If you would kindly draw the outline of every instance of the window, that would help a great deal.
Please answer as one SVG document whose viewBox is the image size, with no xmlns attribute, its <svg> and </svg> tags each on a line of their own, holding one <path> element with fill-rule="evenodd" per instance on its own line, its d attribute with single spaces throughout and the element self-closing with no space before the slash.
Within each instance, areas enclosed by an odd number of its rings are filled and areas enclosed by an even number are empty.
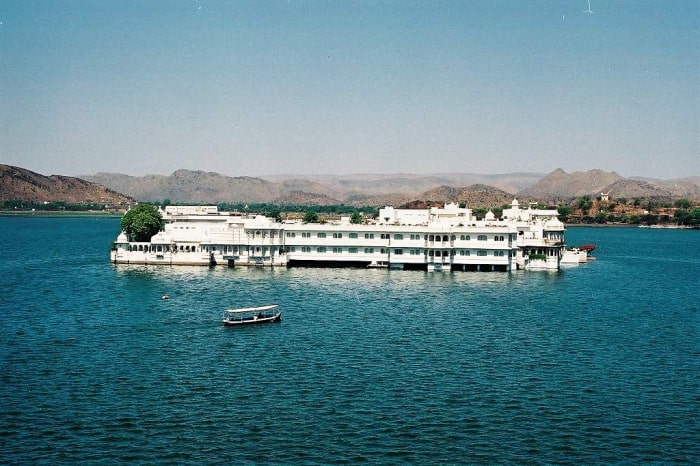
<svg viewBox="0 0 700 466">
<path fill-rule="evenodd" d="M 318 234 L 317 232 L 317 237 L 320 238 L 326 238 L 326 233 L 324 232 L 319 232 Z"/>
<path fill-rule="evenodd" d="M 395 249 L 394 252 L 395 255 L 403 255 L 403 250 L 401 249 Z"/>
<path fill-rule="evenodd" d="M 318 247 L 316 250 L 317 253 L 326 253 L 326 247 Z"/>
<path fill-rule="evenodd" d="M 333 253 L 336 254 L 341 254 L 343 251 L 344 250 L 340 247 L 334 247 L 332 250 Z"/>
<path fill-rule="evenodd" d="M 342 238 L 343 236 L 343 234 L 341 233 L 333 233 L 333 238 L 338 239 L 338 238 Z"/>
<path fill-rule="evenodd" d="M 403 235 L 401 234 L 395 234 L 394 237 L 395 240 L 403 240 Z"/>
<path fill-rule="evenodd" d="M 349 238 L 353 239 L 357 239 L 358 238 L 358 234 L 353 232 L 351 233 L 349 233 Z"/>
<path fill-rule="evenodd" d="M 309 247 L 302 247 L 302 253 L 309 253 L 311 252 L 311 248 Z"/>
<path fill-rule="evenodd" d="M 372 248 L 365 248 L 364 251 L 365 254 L 372 254 L 374 253 L 374 249 Z"/>
<path fill-rule="evenodd" d="M 365 233 L 364 237 L 366 238 L 364 239 L 374 239 L 374 233 Z"/>
<path fill-rule="evenodd" d="M 487 236 L 485 235 L 478 235 L 477 240 L 480 241 L 487 241 Z"/>
<path fill-rule="evenodd" d="M 499 257 L 503 257 L 505 255 L 504 252 L 505 251 L 494 251 L 494 256 Z"/>
<path fill-rule="evenodd" d="M 470 251 L 468 250 L 460 250 L 460 255 L 463 256 L 470 256 Z"/>
<path fill-rule="evenodd" d="M 302 234 L 302 238 L 310 238 L 311 236 L 312 235 L 308 232 L 303 232 Z"/>
<path fill-rule="evenodd" d="M 354 254 L 358 253 L 358 248 L 354 247 L 350 247 L 348 250 L 349 253 Z"/>
<path fill-rule="evenodd" d="M 390 239 L 390 235 L 388 234 L 381 234 L 381 239 Z"/>
<path fill-rule="evenodd" d="M 477 252 L 477 256 L 487 256 L 487 251 L 483 250 L 478 250 Z"/>
<path fill-rule="evenodd" d="M 288 237 L 294 238 L 295 236 L 295 232 L 287 232 L 286 235 Z"/>
<path fill-rule="evenodd" d="M 460 238 L 460 240 L 467 241 L 471 240 L 470 239 L 470 235 L 461 235 Z"/>
</svg>

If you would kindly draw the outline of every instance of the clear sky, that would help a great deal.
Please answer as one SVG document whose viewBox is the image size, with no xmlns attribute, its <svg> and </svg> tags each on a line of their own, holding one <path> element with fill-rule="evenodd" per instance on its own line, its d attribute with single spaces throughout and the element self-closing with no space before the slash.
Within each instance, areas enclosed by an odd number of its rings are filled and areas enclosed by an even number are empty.
<svg viewBox="0 0 700 466">
<path fill-rule="evenodd" d="M 626 176 L 673 178 L 700 174 L 700 0 L 589 0 L 573 0 L 485 0 L 471 1 L 349 0 L 219 1 L 197 0 L 0 0 L 0 163 L 15 165 L 44 174 L 82 175 L 113 171 L 132 175 L 169 174 L 179 168 L 213 171 L 228 175 L 470 172 L 474 173 L 549 172 L 559 167 L 569 172 L 599 168 Z"/>
</svg>

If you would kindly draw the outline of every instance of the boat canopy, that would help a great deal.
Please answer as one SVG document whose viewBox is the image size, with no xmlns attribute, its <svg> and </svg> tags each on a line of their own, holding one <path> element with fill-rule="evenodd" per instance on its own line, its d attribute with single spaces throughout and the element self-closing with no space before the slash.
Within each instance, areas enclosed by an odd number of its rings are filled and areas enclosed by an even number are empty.
<svg viewBox="0 0 700 466">
<path fill-rule="evenodd" d="M 240 314 L 245 313 L 256 312 L 267 311 L 278 307 L 278 304 L 269 305 L 257 307 L 251 307 L 235 309 L 229 309 L 224 311 L 225 313 L 232 314 Z"/>
</svg>

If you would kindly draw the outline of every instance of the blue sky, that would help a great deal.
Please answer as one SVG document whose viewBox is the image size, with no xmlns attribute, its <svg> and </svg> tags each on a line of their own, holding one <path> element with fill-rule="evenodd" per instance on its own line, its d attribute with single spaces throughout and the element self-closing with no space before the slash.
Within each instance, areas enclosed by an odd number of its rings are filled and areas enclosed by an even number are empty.
<svg viewBox="0 0 700 466">
<path fill-rule="evenodd" d="M 700 174 L 699 4 L 698 0 L 618 1 L 590 0 L 590 15 L 587 0 L 347 1 L 68 0 L 58 1 L 0 0 L 0 162 L 47 174 L 77 175 L 111 171 L 133 175 L 168 174 L 179 168 L 213 171 L 228 175 L 470 172 L 474 173 L 549 172 L 559 167 L 569 172 L 599 168 L 626 176 L 673 178 Z"/>
</svg>

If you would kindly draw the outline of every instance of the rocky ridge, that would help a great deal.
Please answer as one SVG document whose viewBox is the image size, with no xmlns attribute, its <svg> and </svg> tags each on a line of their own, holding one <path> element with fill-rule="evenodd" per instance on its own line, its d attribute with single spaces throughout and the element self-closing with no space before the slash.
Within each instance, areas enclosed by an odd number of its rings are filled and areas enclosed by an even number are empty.
<svg viewBox="0 0 700 466">
<path fill-rule="evenodd" d="M 133 198 L 119 193 L 100 184 L 79 178 L 56 175 L 45 176 L 22 168 L 8 165 L 0 164 L 0 201 L 20 201 L 34 203 L 62 202 L 72 204 L 103 204 L 112 208 L 132 205 L 137 201 Z"/>
</svg>

